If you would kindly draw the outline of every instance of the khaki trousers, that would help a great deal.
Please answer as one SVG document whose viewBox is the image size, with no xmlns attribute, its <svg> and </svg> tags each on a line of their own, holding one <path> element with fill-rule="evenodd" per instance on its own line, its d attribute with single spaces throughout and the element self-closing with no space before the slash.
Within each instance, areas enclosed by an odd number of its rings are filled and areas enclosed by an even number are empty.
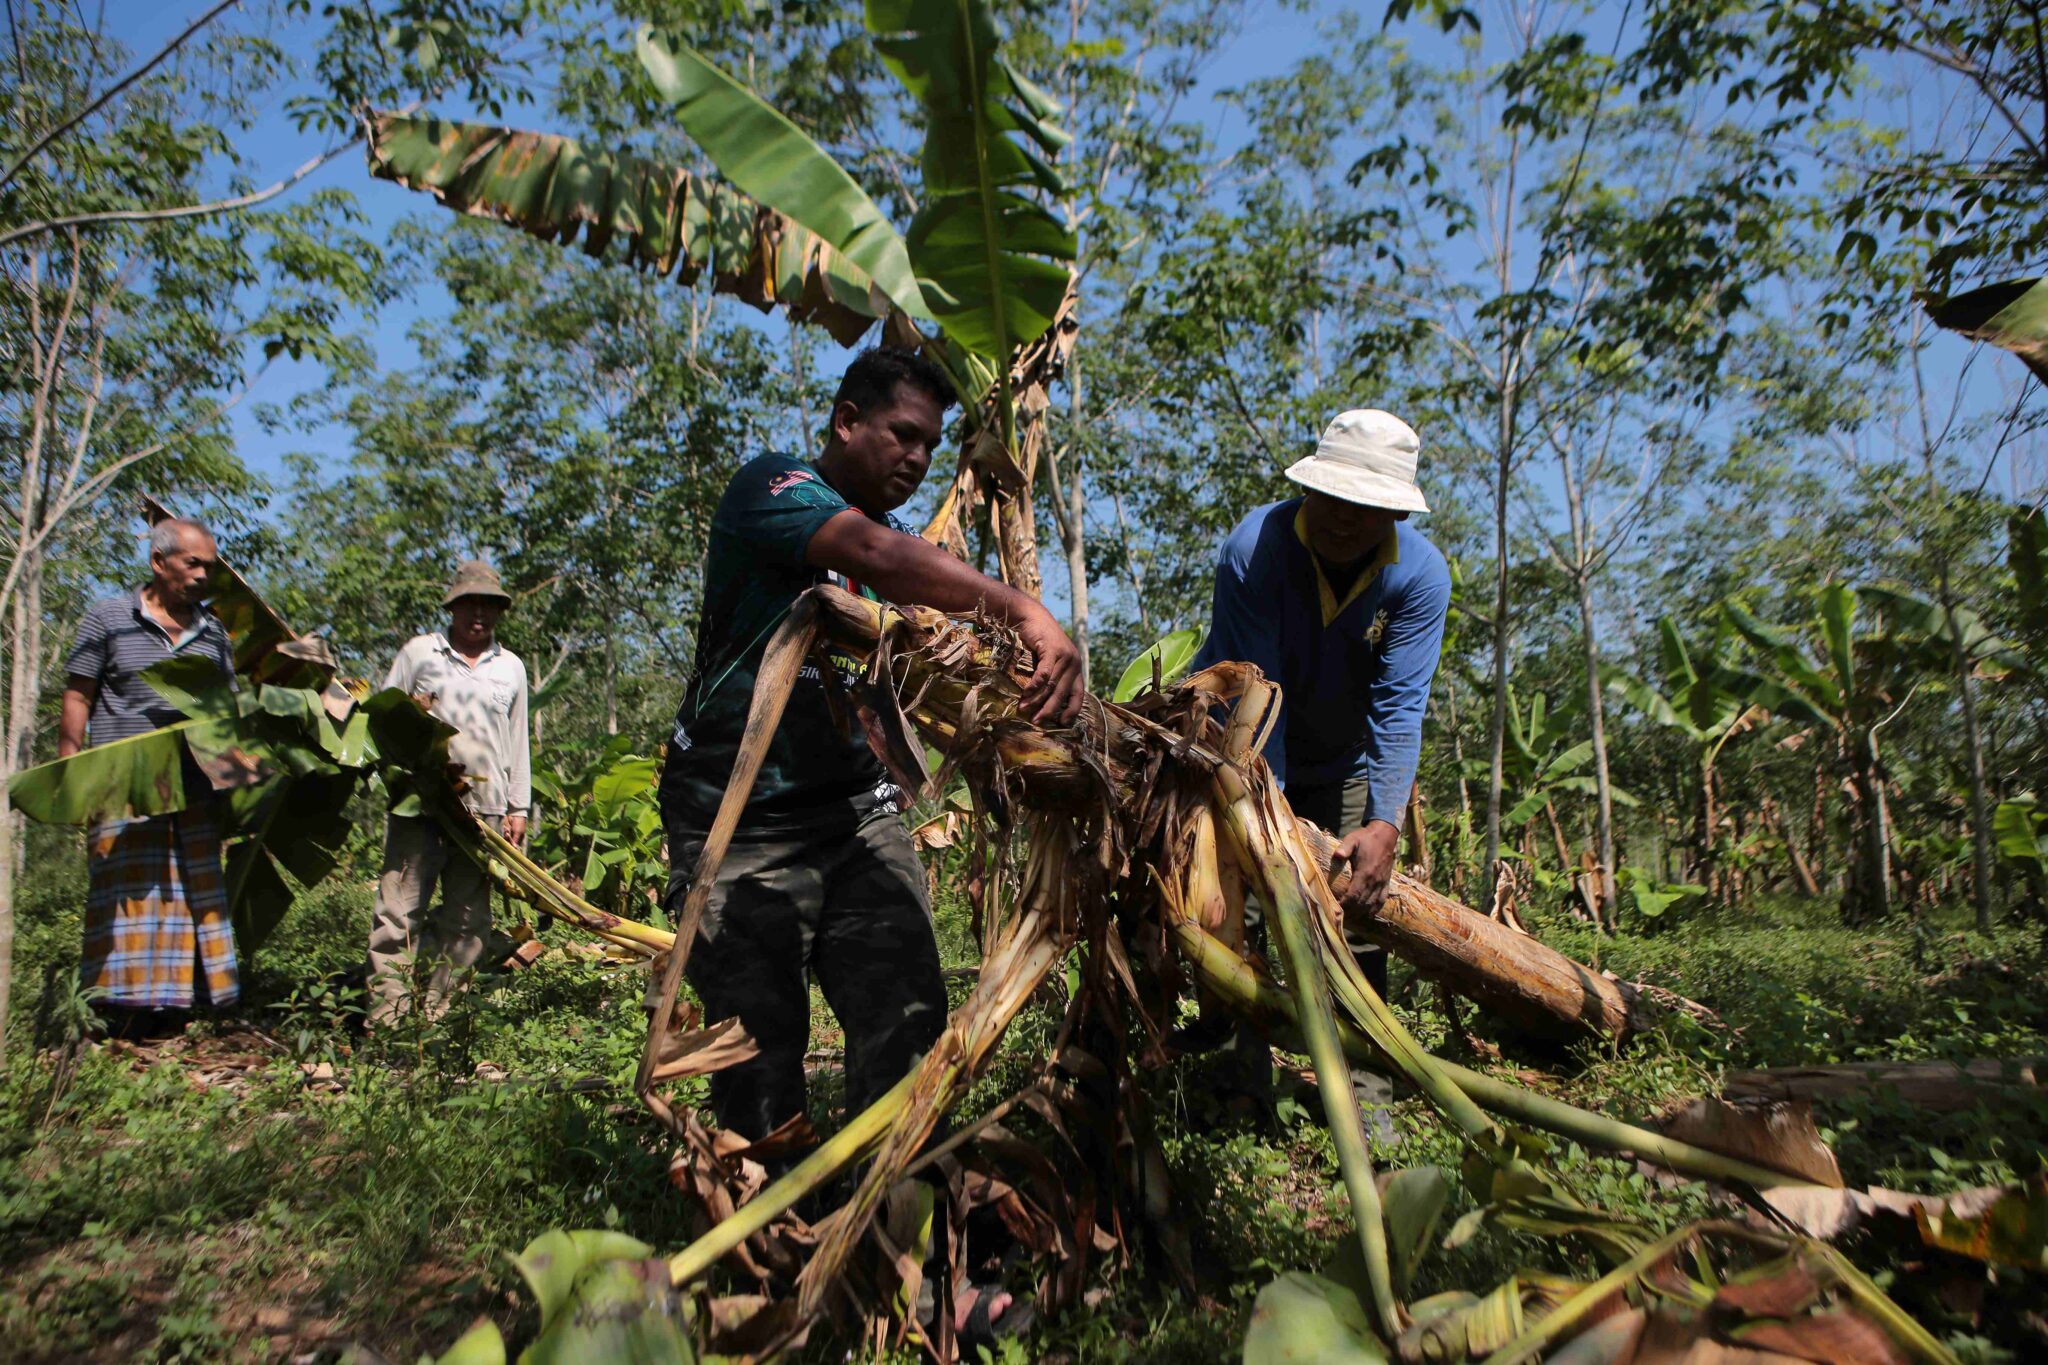
<svg viewBox="0 0 2048 1365">
<path fill-rule="evenodd" d="M 368 943 L 368 984 L 371 1006 L 367 1022 L 373 1027 L 391 1024 L 417 1002 L 430 1020 L 446 1012 L 453 976 L 476 965 L 490 926 L 490 884 L 483 870 L 451 844 L 438 824 L 428 819 L 392 816 L 388 821 L 384 860 Z M 501 828 L 503 816 L 479 816 L 494 828 Z M 429 909 L 437 884 L 442 895 L 439 906 Z"/>
</svg>

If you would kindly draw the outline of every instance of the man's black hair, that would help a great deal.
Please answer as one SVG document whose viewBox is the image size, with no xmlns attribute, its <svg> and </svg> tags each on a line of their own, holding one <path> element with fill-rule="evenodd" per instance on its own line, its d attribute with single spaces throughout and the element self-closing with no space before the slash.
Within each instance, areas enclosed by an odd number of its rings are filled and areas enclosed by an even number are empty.
<svg viewBox="0 0 2048 1365">
<path fill-rule="evenodd" d="M 953 386 L 942 368 L 918 351 L 904 348 L 882 346 L 868 349 L 858 354 L 845 372 L 833 400 L 834 409 L 842 402 L 851 402 L 864 414 L 893 401 L 898 385 L 909 384 L 928 393 L 935 400 L 942 415 L 955 401 Z"/>
</svg>

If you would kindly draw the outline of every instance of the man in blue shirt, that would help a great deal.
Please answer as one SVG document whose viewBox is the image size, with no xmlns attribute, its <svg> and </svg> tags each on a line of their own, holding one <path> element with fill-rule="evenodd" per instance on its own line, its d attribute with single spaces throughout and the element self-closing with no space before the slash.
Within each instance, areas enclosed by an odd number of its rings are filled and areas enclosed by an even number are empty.
<svg viewBox="0 0 2048 1365">
<path fill-rule="evenodd" d="M 1452 585 L 1444 558 L 1407 519 L 1429 509 L 1415 479 L 1420 441 L 1407 423 L 1380 410 L 1342 412 L 1328 425 L 1314 453 L 1288 467 L 1286 477 L 1305 488 L 1304 496 L 1255 508 L 1226 538 L 1218 558 L 1211 627 L 1195 667 L 1223 660 L 1249 661 L 1283 689 L 1282 709 L 1263 754 L 1295 812 L 1339 836 L 1339 857 L 1352 874 L 1342 902 L 1347 918 L 1362 920 L 1377 910 L 1393 871 L 1404 809 L 1417 771 L 1422 724 L 1443 636 Z M 1376 990 L 1386 992 L 1386 954 L 1347 934 Z"/>
</svg>

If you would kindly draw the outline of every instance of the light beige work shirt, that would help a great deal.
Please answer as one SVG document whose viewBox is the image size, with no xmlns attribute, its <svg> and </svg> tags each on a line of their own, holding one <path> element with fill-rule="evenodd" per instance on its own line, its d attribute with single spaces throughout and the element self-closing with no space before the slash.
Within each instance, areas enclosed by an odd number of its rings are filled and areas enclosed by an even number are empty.
<svg viewBox="0 0 2048 1365">
<path fill-rule="evenodd" d="M 450 741 L 451 756 L 462 766 L 472 785 L 465 799 L 471 809 L 482 815 L 525 814 L 531 803 L 527 673 L 521 658 L 494 641 L 473 664 L 451 646 L 441 631 L 416 636 L 399 651 L 384 684 L 432 701 L 432 713 L 461 732 Z"/>
</svg>

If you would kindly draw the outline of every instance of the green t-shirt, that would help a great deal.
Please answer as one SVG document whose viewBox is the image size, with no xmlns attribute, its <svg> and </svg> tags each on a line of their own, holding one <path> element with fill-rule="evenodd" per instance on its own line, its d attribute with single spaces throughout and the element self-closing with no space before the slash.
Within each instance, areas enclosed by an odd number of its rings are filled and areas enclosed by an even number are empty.
<svg viewBox="0 0 2048 1365">
<path fill-rule="evenodd" d="M 713 516 L 693 672 L 676 716 L 660 788 L 666 820 L 695 828 L 709 827 L 730 777 L 765 647 L 799 593 L 825 581 L 872 598 L 876 593 L 805 561 L 807 546 L 815 531 L 850 505 L 809 462 L 782 455 L 765 455 L 745 463 L 730 481 Z M 805 663 L 753 789 L 744 822 L 755 827 L 808 824 L 832 814 L 865 815 L 883 802 L 893 802 L 897 789 L 848 714 L 846 729 L 835 720 L 817 664 Z M 856 678 L 854 660 L 835 659 L 843 684 Z M 841 711 L 850 710 L 850 694 L 841 686 Z M 883 523 L 901 532 L 907 529 L 889 517 Z"/>
</svg>

